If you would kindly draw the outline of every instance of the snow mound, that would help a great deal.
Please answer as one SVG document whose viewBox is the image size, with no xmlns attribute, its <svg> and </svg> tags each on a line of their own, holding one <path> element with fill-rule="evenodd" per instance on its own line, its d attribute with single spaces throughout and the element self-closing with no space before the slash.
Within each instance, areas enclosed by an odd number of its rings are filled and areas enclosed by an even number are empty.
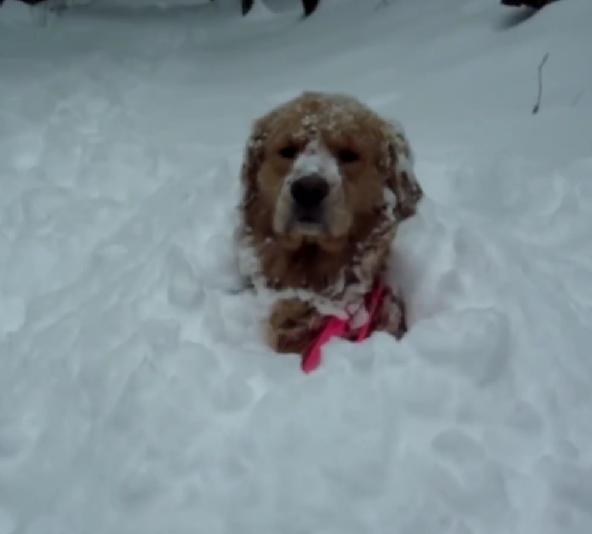
<svg viewBox="0 0 592 534">
<path fill-rule="evenodd" d="M 586 0 L 557 1 L 534 16 L 485 0 L 425 0 L 421 2 L 330 2 L 303 23 L 282 10 L 249 23 L 210 2 L 128 10 L 96 3 L 66 10 L 47 28 L 6 22 L 12 0 L 6 0 L 0 14 L 0 534 L 318 533 L 587 534 L 592 531 L 592 240 L 591 72 L 589 66 L 591 4 Z M 393 271 L 409 306 L 411 329 L 401 342 L 379 333 L 360 345 L 337 340 L 328 346 L 323 366 L 309 377 L 300 373 L 298 358 L 275 355 L 262 344 L 259 327 L 263 312 L 252 295 L 239 292 L 232 245 L 242 148 L 252 119 L 305 88 L 353 94 L 404 125 L 416 153 L 418 177 L 427 194 L 417 216 L 404 223 L 397 238 Z M 537 89 L 537 65 L 548 51 L 541 110 L 531 115 Z"/>
</svg>

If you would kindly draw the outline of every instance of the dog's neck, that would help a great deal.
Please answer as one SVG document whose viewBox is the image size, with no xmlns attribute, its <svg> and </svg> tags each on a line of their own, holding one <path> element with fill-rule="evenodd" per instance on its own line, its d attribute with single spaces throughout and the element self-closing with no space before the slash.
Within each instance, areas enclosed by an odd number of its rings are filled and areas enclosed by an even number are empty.
<svg viewBox="0 0 592 534">
<path fill-rule="evenodd" d="M 288 249 L 283 247 L 281 241 L 272 239 L 264 242 L 258 251 L 259 260 L 262 273 L 267 281 L 267 286 L 272 289 L 281 289 L 292 288 L 305 289 L 320 293 L 337 283 L 343 267 L 351 253 L 351 243 L 345 242 L 339 249 L 329 252 L 317 243 L 311 242 L 304 242 L 297 249 Z"/>
<path fill-rule="evenodd" d="M 260 218 L 245 221 L 245 230 L 242 237 L 242 243 L 251 249 L 254 261 L 249 276 L 253 279 L 258 279 L 256 284 L 273 290 L 302 289 L 310 291 L 331 299 L 342 300 L 349 287 L 357 286 L 362 293 L 370 289 L 377 275 L 381 273 L 385 266 L 396 227 L 396 223 L 389 215 L 388 209 L 384 207 L 362 218 L 347 238 L 335 241 L 328 247 L 313 241 L 302 241 L 297 247 L 287 246 L 277 237 L 269 226 L 260 223 L 266 219 Z"/>
</svg>

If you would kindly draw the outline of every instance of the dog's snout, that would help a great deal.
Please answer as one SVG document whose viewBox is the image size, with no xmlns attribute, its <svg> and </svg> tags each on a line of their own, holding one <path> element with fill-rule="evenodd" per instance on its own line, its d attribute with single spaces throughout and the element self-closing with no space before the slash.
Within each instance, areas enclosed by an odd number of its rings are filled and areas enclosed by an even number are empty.
<svg viewBox="0 0 592 534">
<path fill-rule="evenodd" d="M 294 200 L 298 205 L 304 208 L 317 208 L 329 193 L 329 185 L 323 177 L 317 174 L 312 174 L 298 179 L 291 185 L 291 193 Z"/>
</svg>

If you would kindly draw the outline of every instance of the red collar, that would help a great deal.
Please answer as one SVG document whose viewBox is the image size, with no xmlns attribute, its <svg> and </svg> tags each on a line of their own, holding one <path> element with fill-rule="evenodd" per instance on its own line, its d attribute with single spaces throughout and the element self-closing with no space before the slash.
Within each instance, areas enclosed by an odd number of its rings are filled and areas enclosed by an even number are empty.
<svg viewBox="0 0 592 534">
<path fill-rule="evenodd" d="M 321 349 L 323 345 L 333 337 L 347 338 L 355 342 L 360 342 L 369 337 L 375 326 L 377 317 L 380 312 L 384 297 L 388 289 L 381 280 L 378 280 L 371 291 L 365 297 L 365 304 L 367 315 L 367 321 L 361 326 L 355 326 L 352 324 L 353 320 L 353 315 L 348 316 L 346 320 L 335 316 L 328 317 L 325 326 L 303 355 L 301 364 L 301 368 L 305 373 L 309 373 L 313 371 L 320 365 L 322 357 Z"/>
</svg>

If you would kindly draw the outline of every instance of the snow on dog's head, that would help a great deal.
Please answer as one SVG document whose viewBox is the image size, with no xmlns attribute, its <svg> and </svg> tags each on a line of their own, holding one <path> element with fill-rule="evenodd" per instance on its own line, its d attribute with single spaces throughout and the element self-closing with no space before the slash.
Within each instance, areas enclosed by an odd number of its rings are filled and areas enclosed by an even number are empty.
<svg viewBox="0 0 592 534">
<path fill-rule="evenodd" d="M 245 192 L 247 225 L 255 229 L 260 229 L 280 240 L 286 249 L 294 249 L 311 242 L 330 251 L 341 247 L 352 234 L 360 233 L 360 226 L 368 225 L 385 201 L 385 188 L 394 194 L 395 214 L 400 220 L 413 213 L 421 191 L 410 169 L 410 150 L 403 133 L 352 97 L 318 93 L 306 93 L 277 108 L 256 122 L 247 147 L 242 173 Z"/>
</svg>

